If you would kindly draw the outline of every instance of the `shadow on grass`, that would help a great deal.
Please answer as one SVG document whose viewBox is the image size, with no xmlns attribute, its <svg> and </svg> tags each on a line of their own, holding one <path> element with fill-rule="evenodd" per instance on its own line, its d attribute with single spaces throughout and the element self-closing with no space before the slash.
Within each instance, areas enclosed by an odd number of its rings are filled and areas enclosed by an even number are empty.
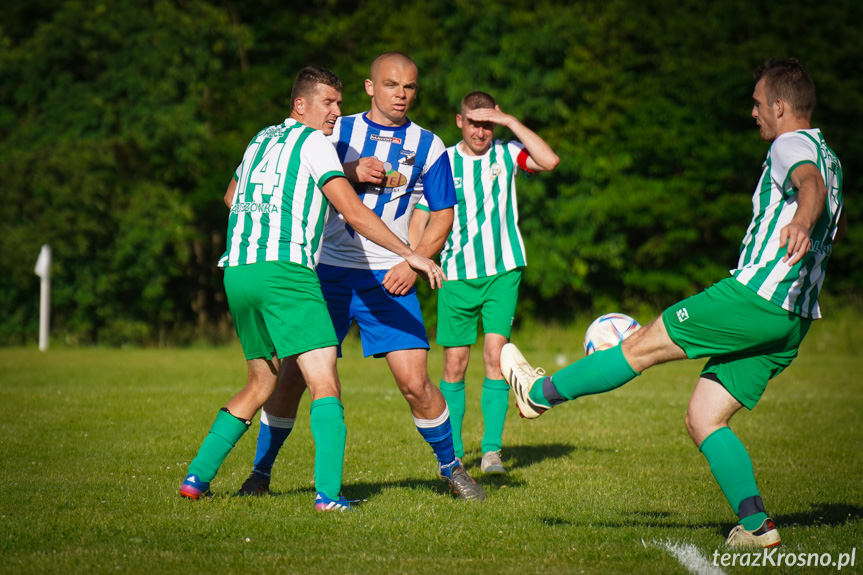
<svg viewBox="0 0 863 575">
<path fill-rule="evenodd" d="M 736 525 L 727 521 L 694 523 L 681 521 L 674 519 L 677 514 L 664 511 L 621 511 L 622 519 L 615 521 L 597 521 L 569 520 L 558 517 L 544 516 L 537 517 L 538 522 L 551 527 L 563 526 L 568 527 L 607 527 L 614 528 L 633 527 L 714 529 L 717 534 L 724 536 Z M 774 521 L 780 529 L 795 524 L 799 526 L 840 526 L 863 518 L 863 507 L 848 504 L 818 503 L 810 505 L 811 511 L 774 516 Z"/>
<path fill-rule="evenodd" d="M 843 525 L 850 521 L 858 520 L 863 518 L 863 507 L 844 503 L 821 503 L 810 504 L 810 510 L 789 514 L 785 514 L 773 516 L 774 522 L 780 526 L 786 525 L 811 526 L 838 526 Z"/>
<path fill-rule="evenodd" d="M 429 491 L 436 492 L 442 495 L 450 495 L 450 490 L 442 480 L 412 479 L 403 479 L 394 481 L 378 482 L 364 482 L 348 483 L 343 486 L 343 495 L 350 500 L 369 500 L 380 494 L 386 489 L 399 488 L 415 491 Z M 489 478 L 471 474 L 487 493 L 495 491 L 497 486 L 505 485 L 511 487 L 522 485 L 522 482 L 506 481 L 489 481 Z M 313 487 L 303 488 L 281 491 L 273 491 L 269 494 L 274 497 L 306 493 L 314 495 L 315 491 Z"/>
<path fill-rule="evenodd" d="M 810 504 L 810 510 L 788 514 L 772 515 L 772 519 L 781 532 L 783 528 L 795 525 L 800 527 L 843 526 L 849 522 L 863 518 L 863 507 L 842 503 L 829 503 L 823 502 Z M 721 534 L 727 533 L 734 527 L 735 523 L 724 523 L 716 529 Z"/>
<path fill-rule="evenodd" d="M 665 511 L 652 511 L 636 510 L 634 511 L 620 511 L 622 516 L 619 520 L 605 521 L 568 521 L 557 518 L 545 517 L 539 518 L 542 523 L 552 526 L 563 525 L 572 525 L 582 527 L 598 527 L 621 528 L 631 527 L 650 528 L 665 528 L 714 529 L 718 532 L 730 530 L 733 525 L 728 525 L 724 522 L 709 522 L 695 523 L 678 520 L 678 514 Z"/>
<path fill-rule="evenodd" d="M 524 446 L 506 446 L 502 451 L 503 464 L 507 469 L 512 470 L 529 467 L 548 459 L 557 459 L 565 457 L 576 451 L 611 452 L 611 449 L 601 449 L 590 447 L 578 447 L 570 444 L 550 443 L 551 444 Z M 481 457 L 477 457 L 475 462 L 471 460 L 465 463 L 475 463 L 478 468 Z"/>
<path fill-rule="evenodd" d="M 503 451 L 503 464 L 510 471 L 531 466 L 545 460 L 565 457 L 575 450 L 590 451 L 614 451 L 610 449 L 582 448 L 560 443 L 552 443 L 543 445 L 506 447 Z M 369 483 L 363 482 L 346 482 L 344 491 L 347 498 L 369 499 L 389 488 L 404 488 L 414 490 L 430 490 L 445 494 L 450 491 L 441 480 L 413 479 L 408 478 L 399 480 Z M 524 485 L 524 481 L 513 477 L 511 473 L 500 475 L 484 475 L 480 469 L 481 457 L 474 456 L 465 460 L 465 467 L 473 478 L 487 491 L 491 492 L 504 486 L 510 488 Z M 274 496 L 302 493 L 313 493 L 314 489 L 310 487 L 280 492 L 270 492 Z"/>
</svg>

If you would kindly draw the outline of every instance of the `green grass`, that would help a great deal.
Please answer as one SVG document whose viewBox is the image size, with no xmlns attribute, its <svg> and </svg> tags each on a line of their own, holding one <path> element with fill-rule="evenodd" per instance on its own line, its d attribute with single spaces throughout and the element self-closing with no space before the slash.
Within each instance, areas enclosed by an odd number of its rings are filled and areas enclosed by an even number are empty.
<svg viewBox="0 0 863 575">
<path fill-rule="evenodd" d="M 521 421 L 512 402 L 504 436 L 504 463 L 512 472 L 503 478 L 484 478 L 479 470 L 481 364 L 475 349 L 469 377 L 465 438 L 467 467 L 489 493 L 484 505 L 451 499 L 437 475 L 433 455 L 414 428 L 411 415 L 382 360 L 362 359 L 357 341 L 349 340 L 340 366 L 348 436 L 343 489 L 347 498 L 368 500 L 350 514 L 321 514 L 313 512 L 313 446 L 308 425 L 308 401 L 275 469 L 272 498 L 231 498 L 249 471 L 254 452 L 254 431 L 242 439 L 212 484 L 216 497 L 194 503 L 178 498 L 179 485 L 218 408 L 244 384 L 245 366 L 239 348 L 164 350 L 57 349 L 45 354 L 32 349 L 0 349 L 0 573 L 420 573 L 688 573 L 663 545 L 695 545 L 706 558 L 720 550 L 734 519 L 704 460 L 685 432 L 682 418 L 701 363 L 686 362 L 658 367 L 614 393 L 584 398 L 554 410 L 535 421 Z M 780 527 L 786 552 L 848 553 L 863 543 L 863 363 L 855 316 L 816 322 L 795 365 L 771 383 L 756 411 L 739 414 L 732 425 L 751 453 L 763 498 Z M 513 336 L 533 362 L 554 372 L 557 362 L 578 359 L 583 327 L 518 330 Z M 433 381 L 441 374 L 442 351 L 435 345 L 429 359 Z M 857 572 L 863 571 L 863 549 L 857 549 Z M 751 573 L 751 568 L 723 568 L 726 573 Z M 804 568 L 785 568 L 790 573 L 811 572 Z"/>
</svg>

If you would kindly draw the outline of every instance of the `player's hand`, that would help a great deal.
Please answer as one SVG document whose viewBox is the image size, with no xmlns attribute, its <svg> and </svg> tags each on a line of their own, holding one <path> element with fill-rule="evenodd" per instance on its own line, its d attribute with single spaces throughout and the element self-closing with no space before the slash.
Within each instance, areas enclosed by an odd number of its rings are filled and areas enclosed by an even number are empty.
<svg viewBox="0 0 863 575">
<path fill-rule="evenodd" d="M 394 295 L 405 295 L 415 285 L 417 274 L 410 266 L 406 260 L 398 264 L 389 270 L 384 277 L 383 284 L 384 288 L 390 293 Z"/>
<path fill-rule="evenodd" d="M 800 261 L 806 254 L 812 245 L 808 228 L 798 223 L 792 221 L 781 229 L 779 238 L 780 248 L 787 246 L 786 254 L 782 259 L 783 262 L 787 262 L 789 267 L 794 265 Z"/>
<path fill-rule="evenodd" d="M 374 157 L 364 157 L 354 162 L 344 164 L 343 168 L 349 180 L 355 183 L 360 183 L 383 184 L 386 177 L 386 171 L 382 162 Z"/>
<path fill-rule="evenodd" d="M 439 288 L 446 279 L 442 269 L 435 263 L 431 260 L 415 253 L 406 259 L 407 264 L 415 271 L 423 276 L 430 284 L 432 289 Z"/>
<path fill-rule="evenodd" d="M 504 113 L 500 110 L 499 106 L 495 106 L 495 108 L 477 108 L 466 112 L 466 117 L 472 121 L 478 123 L 485 122 L 489 122 L 507 127 L 511 121 L 515 120 L 514 117 Z"/>
</svg>

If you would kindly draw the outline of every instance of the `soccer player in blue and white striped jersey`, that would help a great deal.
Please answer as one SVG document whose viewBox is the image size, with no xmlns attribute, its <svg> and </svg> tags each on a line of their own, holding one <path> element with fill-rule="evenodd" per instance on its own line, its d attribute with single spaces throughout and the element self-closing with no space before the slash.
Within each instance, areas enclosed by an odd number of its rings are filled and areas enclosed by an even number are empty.
<svg viewBox="0 0 863 575">
<path fill-rule="evenodd" d="M 190 466 L 179 494 L 193 500 L 209 494 L 210 484 L 225 458 L 250 425 L 253 416 L 275 390 L 280 363 L 291 361 L 303 372 L 312 396 L 311 425 L 316 445 L 315 469 L 316 509 L 324 511 L 349 509 L 349 504 L 340 493 L 346 432 L 336 369 L 337 341 L 314 269 L 330 204 L 360 233 L 398 253 L 417 270 L 434 279 L 444 275 L 431 260 L 417 255 L 388 229 L 372 211 L 358 201 L 327 138 L 340 114 L 342 82 L 330 70 L 309 66 L 298 73 L 291 93 L 291 115 L 282 123 L 261 130 L 251 142 L 225 196 L 230 205 L 227 248 L 218 265 L 225 268 L 225 288 L 231 313 L 248 365 L 248 384 L 222 407 Z"/>
<path fill-rule="evenodd" d="M 431 447 L 438 461 L 441 477 L 459 499 L 484 500 L 484 490 L 472 479 L 455 456 L 449 411 L 440 390 L 430 381 L 427 368 L 428 341 L 414 284 L 417 274 L 394 253 L 362 238 L 339 212 L 332 215 L 325 228 L 318 277 L 340 343 L 344 339 L 352 322 L 358 323 L 365 356 L 384 357 L 399 388 L 409 404 L 418 431 Z M 371 98 L 371 110 L 339 119 L 330 138 L 359 199 L 381 219 L 407 245 L 410 217 L 417 202 L 423 197 L 432 211 L 429 225 L 414 250 L 429 257 L 439 252 L 452 227 L 455 196 L 449 160 L 440 137 L 410 121 L 407 115 L 418 89 L 418 69 L 411 59 L 400 52 L 387 52 L 374 60 L 364 87 Z M 293 423 L 302 387 L 302 378 L 289 366 L 280 380 L 280 388 L 264 408 L 262 418 L 281 427 L 263 423 L 254 469 L 240 493 L 255 494 L 267 492 L 272 464 Z"/>
</svg>

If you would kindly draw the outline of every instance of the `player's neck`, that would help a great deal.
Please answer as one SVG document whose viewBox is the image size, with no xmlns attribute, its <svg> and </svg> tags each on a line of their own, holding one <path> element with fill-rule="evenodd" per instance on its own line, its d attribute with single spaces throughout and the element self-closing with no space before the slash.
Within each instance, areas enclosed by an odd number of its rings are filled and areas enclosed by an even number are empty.
<svg viewBox="0 0 863 575">
<path fill-rule="evenodd" d="M 390 127 L 400 127 L 405 125 L 408 121 L 407 116 L 403 117 L 398 120 L 393 120 L 384 115 L 381 111 L 373 107 L 365 114 L 369 121 L 381 126 Z"/>
<path fill-rule="evenodd" d="M 301 124 L 308 126 L 303 120 L 303 118 L 297 114 L 293 109 L 289 115 L 289 119 L 292 119 Z"/>
<path fill-rule="evenodd" d="M 463 139 L 458 145 L 458 149 L 461 155 L 465 156 L 474 157 L 482 157 L 488 154 L 491 147 L 491 142 L 485 150 L 480 153 L 474 153 L 465 143 Z"/>
<path fill-rule="evenodd" d="M 801 130 L 811 130 L 811 122 L 807 119 L 794 117 L 789 119 L 777 127 L 777 138 L 784 134 L 794 132 Z"/>
</svg>

